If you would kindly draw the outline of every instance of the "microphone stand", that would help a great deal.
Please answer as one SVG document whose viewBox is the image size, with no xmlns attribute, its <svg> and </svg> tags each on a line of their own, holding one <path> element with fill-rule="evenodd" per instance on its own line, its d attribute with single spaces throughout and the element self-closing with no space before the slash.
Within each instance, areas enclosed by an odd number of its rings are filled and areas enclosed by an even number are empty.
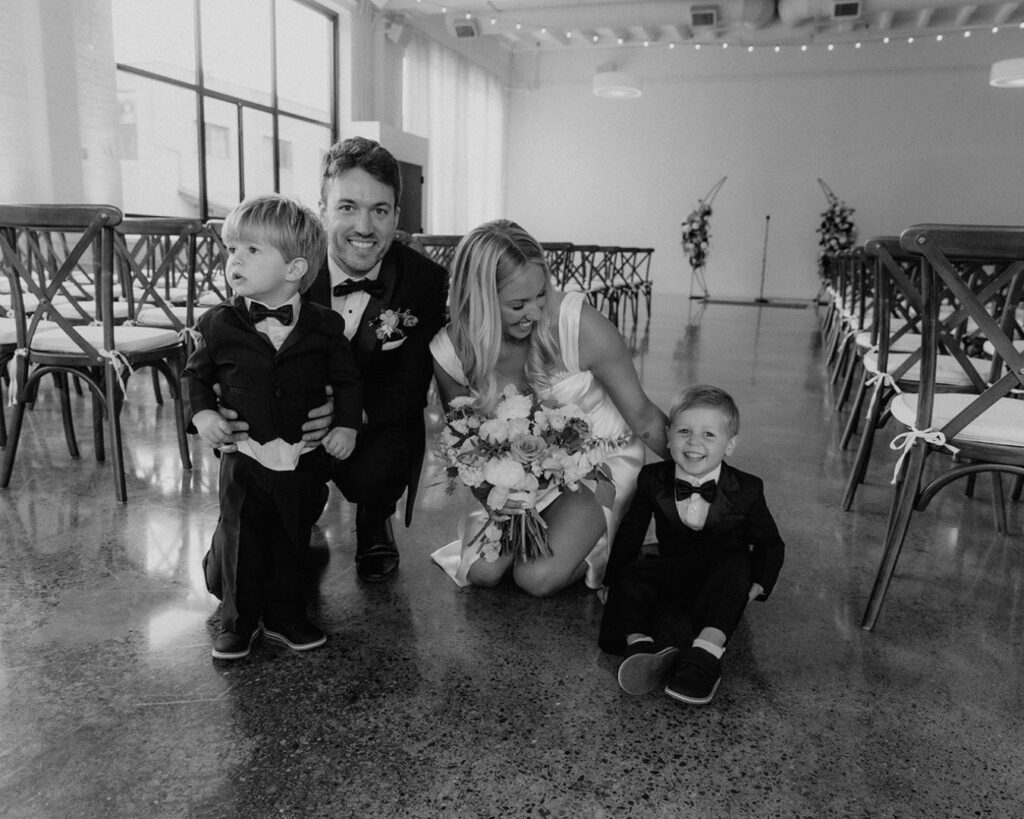
<svg viewBox="0 0 1024 819">
<path fill-rule="evenodd" d="M 766 217 L 762 263 L 760 283 L 760 294 L 754 303 L 763 304 L 769 302 L 764 297 L 764 293 L 768 237 L 770 218 L 770 213 Z"/>
</svg>

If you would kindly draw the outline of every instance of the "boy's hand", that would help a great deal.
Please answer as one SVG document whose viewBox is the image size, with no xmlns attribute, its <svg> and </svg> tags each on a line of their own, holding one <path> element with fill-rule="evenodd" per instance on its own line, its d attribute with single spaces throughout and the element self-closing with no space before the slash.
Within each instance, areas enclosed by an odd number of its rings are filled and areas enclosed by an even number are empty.
<svg viewBox="0 0 1024 819">
<path fill-rule="evenodd" d="M 235 430 L 231 422 L 222 416 L 220 412 L 213 410 L 203 410 L 195 414 L 192 420 L 200 436 L 212 446 L 220 448 L 224 451 L 234 451 Z"/>
<path fill-rule="evenodd" d="M 764 589 L 761 585 L 757 583 L 753 583 L 748 593 L 748 601 L 753 601 L 764 593 Z"/>
<path fill-rule="evenodd" d="M 237 450 L 237 442 L 248 439 L 248 432 L 249 426 L 247 422 L 239 418 L 238 412 L 219 403 L 218 411 L 223 419 L 228 422 L 231 428 L 230 439 L 219 447 L 222 452 L 233 452 Z M 221 397 L 221 388 L 219 384 L 213 384 L 213 390 L 219 401 Z"/>
<path fill-rule="evenodd" d="M 343 460 L 349 457 L 354 449 L 357 437 L 357 431 L 350 428 L 334 427 L 327 433 L 322 442 L 324 449 L 336 459 Z"/>
</svg>

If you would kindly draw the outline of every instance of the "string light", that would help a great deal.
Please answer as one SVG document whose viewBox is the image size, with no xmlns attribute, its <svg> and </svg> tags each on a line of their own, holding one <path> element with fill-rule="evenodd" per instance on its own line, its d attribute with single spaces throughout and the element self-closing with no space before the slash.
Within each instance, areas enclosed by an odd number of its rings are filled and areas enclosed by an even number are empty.
<svg viewBox="0 0 1024 819">
<path fill-rule="evenodd" d="M 865 44 L 876 43 L 887 45 L 893 44 L 893 35 L 886 35 L 878 39 L 868 37 L 866 41 L 860 40 L 853 42 L 819 44 L 814 42 L 789 45 L 776 44 L 763 46 L 745 45 L 748 53 L 770 47 L 775 54 L 797 48 L 804 54 L 819 45 L 824 45 L 829 52 L 836 51 L 837 47 L 850 46 L 860 51 Z M 549 29 L 545 26 L 536 26 L 521 20 L 512 20 L 506 15 L 488 17 L 490 26 L 499 30 L 506 27 L 517 32 L 532 31 L 534 35 L 549 36 Z M 631 40 L 625 37 L 617 37 L 614 42 L 621 47 L 633 47 L 641 45 L 645 48 L 664 42 L 670 50 L 675 50 L 677 45 L 686 45 L 687 41 L 655 39 Z M 434 0 L 416 0 L 417 6 L 429 14 L 429 7 L 448 15 L 449 7 Z M 987 29 L 993 34 L 1000 34 L 1001 24 L 961 30 L 963 39 L 970 39 L 975 32 Z M 572 30 L 566 30 L 563 36 L 556 32 L 556 36 L 574 47 L 573 43 L 579 43 Z M 588 39 L 595 45 L 602 42 L 601 36 L 595 33 L 588 37 L 584 33 L 583 44 Z M 938 43 L 945 42 L 947 33 L 952 37 L 956 32 L 935 33 L 934 40 Z M 1017 23 L 1002 24 L 1002 28 L 1013 28 L 1024 31 L 1024 20 Z M 740 43 L 721 41 L 722 50 L 728 50 L 731 45 L 744 46 Z M 901 39 L 908 45 L 915 43 L 918 37 L 911 35 Z M 470 20 L 477 16 L 470 12 L 459 12 L 465 19 Z M 693 43 L 695 51 L 702 51 L 702 43 Z"/>
</svg>

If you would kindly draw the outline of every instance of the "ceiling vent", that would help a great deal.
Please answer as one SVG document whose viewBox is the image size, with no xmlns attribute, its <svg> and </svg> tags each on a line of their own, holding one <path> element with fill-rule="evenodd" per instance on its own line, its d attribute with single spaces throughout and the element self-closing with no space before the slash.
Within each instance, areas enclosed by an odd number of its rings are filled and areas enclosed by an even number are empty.
<svg viewBox="0 0 1024 819">
<path fill-rule="evenodd" d="M 479 36 L 479 28 L 476 19 L 471 17 L 460 17 L 456 18 L 449 18 L 448 25 L 450 33 L 457 39 L 471 39 Z"/>
<path fill-rule="evenodd" d="M 692 28 L 714 28 L 717 24 L 717 7 L 710 6 L 704 7 L 693 7 L 690 12 Z"/>
<path fill-rule="evenodd" d="M 845 20 L 856 19 L 861 16 L 861 3 L 857 0 L 835 0 L 832 9 L 832 19 L 839 20 Z"/>
</svg>

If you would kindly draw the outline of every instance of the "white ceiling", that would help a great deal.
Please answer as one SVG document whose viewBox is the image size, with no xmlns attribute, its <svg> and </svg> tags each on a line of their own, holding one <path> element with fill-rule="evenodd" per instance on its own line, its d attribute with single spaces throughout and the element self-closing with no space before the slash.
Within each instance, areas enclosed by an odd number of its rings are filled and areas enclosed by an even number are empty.
<svg viewBox="0 0 1024 819">
<path fill-rule="evenodd" d="M 881 40 L 885 37 L 930 36 L 987 30 L 995 26 L 1020 26 L 1024 21 L 1024 2 L 964 2 L 960 0 L 721 0 L 717 2 L 690 2 L 686 0 L 373 0 L 374 4 L 394 20 L 437 30 L 441 22 L 450 33 L 460 28 L 463 40 L 511 52 L 606 48 L 617 45 L 681 45 L 724 42 L 740 45 L 790 45 L 847 39 Z M 715 26 L 697 25 L 714 16 Z"/>
</svg>

